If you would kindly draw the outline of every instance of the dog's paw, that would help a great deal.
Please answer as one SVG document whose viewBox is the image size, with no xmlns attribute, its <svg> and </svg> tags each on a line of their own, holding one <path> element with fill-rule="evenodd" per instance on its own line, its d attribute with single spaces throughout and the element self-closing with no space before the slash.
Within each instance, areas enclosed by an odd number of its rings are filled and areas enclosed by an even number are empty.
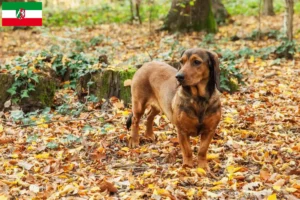
<svg viewBox="0 0 300 200">
<path fill-rule="evenodd" d="M 194 166 L 193 160 L 184 160 L 182 166 L 186 168 L 186 167 L 191 168 L 195 167 Z"/>
<path fill-rule="evenodd" d="M 147 140 L 151 142 L 154 142 L 156 140 L 156 136 L 153 134 L 145 134 L 144 136 L 145 140 Z"/>
<path fill-rule="evenodd" d="M 184 168 L 193 168 L 193 164 L 191 164 L 183 163 L 182 166 Z"/>
<path fill-rule="evenodd" d="M 139 145 L 139 139 L 135 139 L 135 141 L 133 138 L 129 138 L 128 145 L 129 148 L 137 148 Z"/>
<path fill-rule="evenodd" d="M 198 163 L 198 167 L 203 169 L 207 171 L 208 173 L 210 170 L 209 166 L 206 160 L 199 160 Z"/>
</svg>

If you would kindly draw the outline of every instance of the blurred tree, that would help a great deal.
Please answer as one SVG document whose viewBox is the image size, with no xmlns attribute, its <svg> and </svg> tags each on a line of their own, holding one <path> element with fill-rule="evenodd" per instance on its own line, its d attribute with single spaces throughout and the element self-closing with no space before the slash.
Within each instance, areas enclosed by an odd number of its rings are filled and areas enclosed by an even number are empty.
<svg viewBox="0 0 300 200">
<path fill-rule="evenodd" d="M 211 0 L 173 0 L 172 3 L 171 8 L 165 21 L 163 29 L 168 30 L 172 32 L 177 31 L 200 31 L 204 30 L 208 32 L 212 32 L 213 33 L 217 31 L 217 26 L 212 10 L 212 5 Z"/>
<path fill-rule="evenodd" d="M 226 9 L 225 10 L 225 6 L 222 4 L 221 0 L 212 0 L 212 10 L 214 14 L 215 20 L 216 20 L 218 24 L 223 23 L 224 23 L 226 19 L 230 17 L 230 16 Z"/>
<path fill-rule="evenodd" d="M 289 41 L 292 41 L 293 39 L 293 18 L 294 10 L 293 8 L 294 4 L 293 0 L 285 0 L 286 4 L 286 9 L 284 21 L 284 28 L 286 32 L 286 35 Z"/>
<path fill-rule="evenodd" d="M 267 15 L 271 16 L 275 15 L 273 5 L 273 0 L 264 0 L 263 3 L 263 15 Z"/>
<path fill-rule="evenodd" d="M 130 2 L 131 17 L 131 21 L 132 23 L 135 19 L 136 17 L 141 25 L 142 23 L 140 15 L 140 8 L 141 0 L 129 0 Z"/>
</svg>

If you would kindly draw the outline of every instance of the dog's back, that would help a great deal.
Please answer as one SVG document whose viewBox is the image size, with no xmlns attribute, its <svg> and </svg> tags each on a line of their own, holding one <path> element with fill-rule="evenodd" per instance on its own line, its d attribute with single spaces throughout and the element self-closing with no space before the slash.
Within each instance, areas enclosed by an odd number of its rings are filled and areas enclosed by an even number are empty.
<svg viewBox="0 0 300 200">
<path fill-rule="evenodd" d="M 171 66 L 165 63 L 161 62 L 153 61 L 154 62 L 145 63 L 135 74 L 132 81 L 131 91 L 132 95 L 132 101 L 138 101 L 142 104 L 149 106 L 154 106 L 163 111 L 171 121 L 172 116 L 171 107 L 170 103 L 175 95 L 176 88 L 178 84 L 175 77 L 177 70 Z"/>
</svg>

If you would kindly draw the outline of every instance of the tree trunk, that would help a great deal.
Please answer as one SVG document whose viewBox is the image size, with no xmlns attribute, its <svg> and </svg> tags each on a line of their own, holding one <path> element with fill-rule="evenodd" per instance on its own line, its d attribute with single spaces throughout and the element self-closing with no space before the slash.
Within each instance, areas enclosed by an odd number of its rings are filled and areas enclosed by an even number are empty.
<svg viewBox="0 0 300 200">
<path fill-rule="evenodd" d="M 263 15 L 267 15 L 271 16 L 275 15 L 273 7 L 273 0 L 264 0 L 263 5 Z"/>
<path fill-rule="evenodd" d="M 294 10 L 293 8 L 294 4 L 293 0 L 285 0 L 286 2 L 286 10 L 284 22 L 284 27 L 285 25 L 284 30 L 286 31 L 286 35 L 289 41 L 292 41 L 293 39 L 293 18 Z"/>
<path fill-rule="evenodd" d="M 212 0 L 212 11 L 214 14 L 215 19 L 218 24 L 223 23 L 227 20 L 226 19 L 230 17 L 230 16 L 225 7 L 222 3 L 221 0 Z"/>
<path fill-rule="evenodd" d="M 215 19 L 212 11 L 211 0 L 173 0 L 172 5 L 166 20 L 164 24 L 164 29 L 168 30 L 172 32 L 179 31 L 200 31 L 204 30 L 208 32 L 213 32 L 213 33 L 217 31 L 217 27 Z"/>
</svg>

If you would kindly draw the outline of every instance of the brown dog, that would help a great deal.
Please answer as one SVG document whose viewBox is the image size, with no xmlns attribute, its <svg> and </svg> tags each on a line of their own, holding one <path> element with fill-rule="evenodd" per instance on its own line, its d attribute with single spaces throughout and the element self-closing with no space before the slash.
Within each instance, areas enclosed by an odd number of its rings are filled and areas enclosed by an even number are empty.
<svg viewBox="0 0 300 200">
<path fill-rule="evenodd" d="M 208 169 L 206 157 L 207 151 L 221 116 L 221 106 L 218 92 L 220 72 L 218 56 L 213 52 L 198 48 L 185 50 L 181 58 L 181 68 L 179 72 L 171 66 L 161 62 L 150 62 L 143 65 L 136 73 L 133 78 L 131 87 L 132 97 L 132 114 L 127 121 L 128 130 L 132 124 L 131 136 L 129 140 L 129 147 L 133 148 L 139 146 L 139 136 L 138 132 L 140 119 L 147 107 L 151 107 L 147 120 L 145 137 L 154 140 L 155 138 L 152 127 L 155 115 L 162 111 L 177 128 L 179 142 L 182 150 L 183 158 L 183 165 L 191 167 L 193 166 L 192 152 L 189 137 L 201 135 L 201 141 L 198 156 L 198 166 L 204 168 Z"/>
</svg>

